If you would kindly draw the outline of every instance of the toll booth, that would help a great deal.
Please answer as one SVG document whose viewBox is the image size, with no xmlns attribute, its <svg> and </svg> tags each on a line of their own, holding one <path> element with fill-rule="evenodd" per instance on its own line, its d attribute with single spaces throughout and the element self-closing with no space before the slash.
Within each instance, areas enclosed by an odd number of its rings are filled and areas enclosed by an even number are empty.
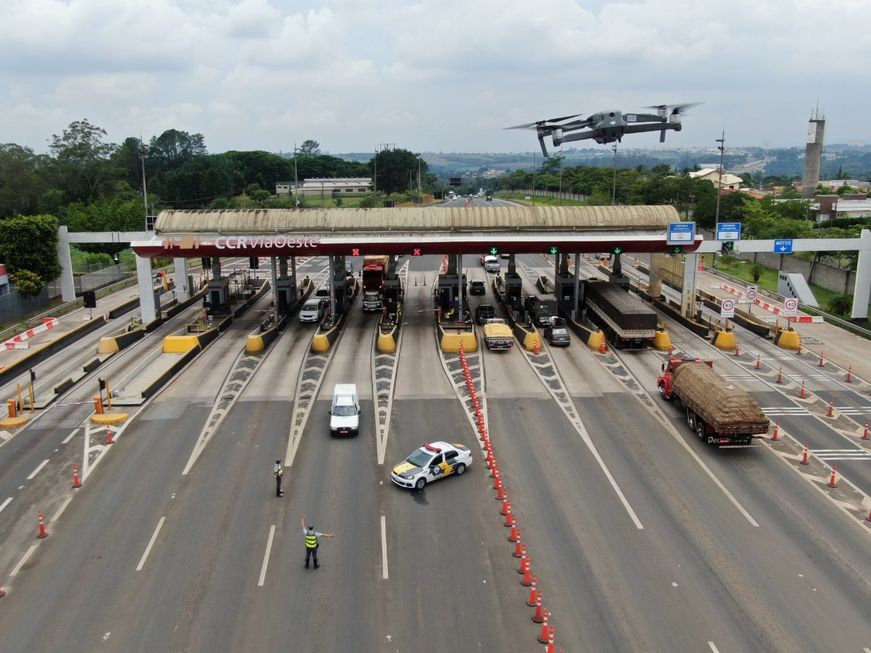
<svg viewBox="0 0 871 653">
<path fill-rule="evenodd" d="M 398 305 L 403 301 L 404 290 L 402 288 L 401 279 L 394 274 L 384 280 L 382 289 L 383 297 L 383 302 L 388 314 L 396 314 Z"/>
<path fill-rule="evenodd" d="M 286 314 L 291 306 L 295 303 L 296 295 L 296 288 L 291 278 L 280 278 L 276 280 L 276 294 L 278 306 L 277 307 L 279 314 Z"/>
<path fill-rule="evenodd" d="M 509 302 L 514 312 L 519 312 L 522 307 L 522 280 L 519 274 L 510 270 L 505 276 L 506 288 L 506 302 Z"/>
<path fill-rule="evenodd" d="M 437 306 L 442 310 L 443 315 L 454 314 L 458 305 L 458 295 L 462 293 L 464 316 L 469 311 L 466 299 L 466 275 L 448 274 L 440 274 L 438 278 L 438 283 L 436 299 Z M 454 316 L 454 321 L 461 321 Z"/>
<path fill-rule="evenodd" d="M 335 256 L 330 258 L 332 259 L 332 273 L 331 288 L 333 292 L 335 316 L 337 318 L 342 315 L 347 311 L 348 293 L 348 282 L 347 273 L 344 256 Z"/>
<path fill-rule="evenodd" d="M 229 313 L 229 278 L 219 278 L 213 279 L 208 282 L 205 305 L 210 315 L 223 315 Z"/>
</svg>

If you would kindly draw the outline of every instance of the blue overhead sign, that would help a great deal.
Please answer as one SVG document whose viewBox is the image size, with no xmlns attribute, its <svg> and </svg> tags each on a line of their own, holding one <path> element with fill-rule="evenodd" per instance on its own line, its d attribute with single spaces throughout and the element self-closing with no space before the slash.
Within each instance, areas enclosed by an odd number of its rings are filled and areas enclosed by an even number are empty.
<svg viewBox="0 0 871 653">
<path fill-rule="evenodd" d="M 716 234 L 716 239 L 719 241 L 740 241 L 742 224 L 739 222 L 721 222 L 717 223 Z"/>
<path fill-rule="evenodd" d="M 780 239 L 774 241 L 774 247 L 773 252 L 780 254 L 791 254 L 793 251 L 793 239 Z"/>
<path fill-rule="evenodd" d="M 695 222 L 678 222 L 674 223 L 669 223 L 667 235 L 667 245 L 690 245 L 694 244 L 695 238 L 695 231 L 696 227 Z"/>
</svg>

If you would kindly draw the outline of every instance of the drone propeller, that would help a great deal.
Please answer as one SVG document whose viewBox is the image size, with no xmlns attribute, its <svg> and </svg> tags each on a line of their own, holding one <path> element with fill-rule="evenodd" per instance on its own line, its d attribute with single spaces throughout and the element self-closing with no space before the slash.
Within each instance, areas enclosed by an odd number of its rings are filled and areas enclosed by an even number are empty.
<svg viewBox="0 0 871 653">
<path fill-rule="evenodd" d="M 700 103 L 683 103 L 685 104 L 666 105 L 668 104 L 655 105 L 644 107 L 646 108 L 664 112 L 666 111 L 671 115 L 679 115 L 688 109 L 698 105 Z"/>
<path fill-rule="evenodd" d="M 571 115 L 552 119 L 547 119 L 529 123 L 503 128 L 504 129 L 525 129 L 555 127 L 560 127 L 563 125 L 557 125 L 552 123 L 559 123 L 566 120 L 580 116 L 582 114 L 575 114 Z"/>
</svg>

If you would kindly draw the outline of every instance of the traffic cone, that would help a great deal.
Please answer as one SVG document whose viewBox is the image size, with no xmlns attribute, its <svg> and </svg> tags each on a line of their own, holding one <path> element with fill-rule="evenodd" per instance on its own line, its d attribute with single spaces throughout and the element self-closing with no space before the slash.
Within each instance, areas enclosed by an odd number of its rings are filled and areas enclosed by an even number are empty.
<svg viewBox="0 0 871 653">
<path fill-rule="evenodd" d="M 867 421 L 866 421 L 864 425 L 863 435 L 862 435 L 861 439 L 866 440 L 870 439 L 869 438 L 869 425 Z"/>
<path fill-rule="evenodd" d="M 525 587 L 530 587 L 532 580 L 530 565 L 528 563 L 527 565 L 521 579 L 521 585 Z"/>
<path fill-rule="evenodd" d="M 505 500 L 505 494 L 503 489 L 503 485 L 501 481 L 501 477 L 497 476 L 496 495 L 497 500 Z"/>
<path fill-rule="evenodd" d="M 852 369 L 851 364 L 848 368 L 848 372 L 846 378 L 846 382 L 851 384 L 852 380 Z"/>
<path fill-rule="evenodd" d="M 819 367 L 824 367 L 825 364 L 824 359 L 823 352 L 821 352 L 818 364 Z"/>
<path fill-rule="evenodd" d="M 828 407 L 826 416 L 828 417 L 832 417 L 834 416 L 833 409 L 833 400 L 830 400 Z"/>
<path fill-rule="evenodd" d="M 507 497 L 503 499 L 502 504 L 500 511 L 500 515 L 506 516 L 511 513 L 510 502 Z"/>
<path fill-rule="evenodd" d="M 803 379 L 800 391 L 800 398 L 802 399 L 806 398 L 806 393 L 805 382 Z"/>
<path fill-rule="evenodd" d="M 515 549 L 513 553 L 512 552 L 512 557 L 517 558 L 522 558 L 524 554 L 524 550 L 525 548 L 522 544 L 521 539 L 518 537 L 515 543 Z M 517 527 L 513 525 L 512 530 L 514 531 Z"/>
<path fill-rule="evenodd" d="M 869 513 L 867 518 L 865 519 L 870 522 L 871 522 L 871 510 L 869 510 Z M 0 587 L 0 591 L 2 591 L 2 587 Z M 4 594 L 0 594 L 0 597 L 4 596 L 2 595 Z"/>
<path fill-rule="evenodd" d="M 3 598 L 6 594 L 6 593 L 2 586 L 2 583 L 0 583 L 0 598 Z"/>
<path fill-rule="evenodd" d="M 38 518 L 38 533 L 37 537 L 41 539 L 47 537 L 48 535 L 45 524 L 43 514 L 40 510 L 37 514 Z"/>
<path fill-rule="evenodd" d="M 757 354 L 757 358 L 755 364 L 755 369 L 761 369 L 761 361 L 760 354 Z"/>
<path fill-rule="evenodd" d="M 78 467 L 75 463 L 73 466 L 73 488 L 76 489 L 81 487 L 82 483 L 78 473 Z"/>
<path fill-rule="evenodd" d="M 798 356 L 802 355 L 802 349 L 800 341 L 798 347 L 796 354 L 797 353 Z"/>
<path fill-rule="evenodd" d="M 106 445 L 111 445 L 114 443 L 113 434 L 112 430 L 110 426 L 107 426 L 106 433 Z"/>
<path fill-rule="evenodd" d="M 542 605 L 542 596 L 540 592 L 536 596 L 535 611 L 532 620 L 535 623 L 543 623 L 545 619 L 544 612 Z"/>
<path fill-rule="evenodd" d="M 775 421 L 775 425 L 773 433 L 771 439 L 773 441 L 779 441 L 779 423 Z"/>
<path fill-rule="evenodd" d="M 736 342 L 736 346 L 735 355 L 736 357 L 740 357 L 741 353 L 740 348 L 740 344 L 737 344 Z"/>
<path fill-rule="evenodd" d="M 554 645 L 555 630 L 552 624 L 549 628 L 548 639 L 546 648 L 544 653 L 555 653 L 555 643 Z"/>
<path fill-rule="evenodd" d="M 417 286 L 418 286 L 418 281 L 417 276 L 415 276 L 414 285 Z"/>
<path fill-rule="evenodd" d="M 511 528 L 511 530 L 508 537 L 508 541 L 513 543 L 520 541 L 520 531 L 515 522 Z"/>
<path fill-rule="evenodd" d="M 776 382 L 777 383 L 779 384 L 782 383 L 782 367 L 779 367 L 778 372 L 778 374 Z"/>
<path fill-rule="evenodd" d="M 600 339 L 599 345 L 598 352 L 603 354 L 607 352 L 607 347 L 604 336 Z"/>
<path fill-rule="evenodd" d="M 549 629 L 548 625 L 549 611 L 545 610 L 544 609 L 542 617 L 542 627 L 540 633 L 538 637 L 538 641 L 543 644 L 547 643 L 549 636 Z"/>
<path fill-rule="evenodd" d="M 534 343 L 532 351 L 534 355 L 536 355 L 540 354 L 541 350 L 540 342 L 539 342 L 537 338 Z"/>
<path fill-rule="evenodd" d="M 516 570 L 520 574 L 525 574 L 529 572 L 529 562 L 527 554 L 527 549 L 524 544 L 521 548 L 520 567 Z"/>
<path fill-rule="evenodd" d="M 802 466 L 803 465 L 808 465 L 809 463 L 809 452 L 807 444 L 805 442 L 803 449 L 801 461 Z"/>
<path fill-rule="evenodd" d="M 829 487 L 833 488 L 837 487 L 837 464 L 832 464 L 831 474 L 829 480 L 827 484 Z"/>
<path fill-rule="evenodd" d="M 493 477 L 493 483 L 492 487 L 498 490 L 501 485 L 502 487 L 501 473 L 496 472 Z M 498 500 L 502 500 L 501 498 Z"/>
<path fill-rule="evenodd" d="M 533 575 L 531 582 L 531 587 L 529 597 L 526 604 L 530 607 L 535 607 L 537 603 L 538 598 L 538 594 L 536 585 L 537 581 L 537 577 Z"/>
</svg>

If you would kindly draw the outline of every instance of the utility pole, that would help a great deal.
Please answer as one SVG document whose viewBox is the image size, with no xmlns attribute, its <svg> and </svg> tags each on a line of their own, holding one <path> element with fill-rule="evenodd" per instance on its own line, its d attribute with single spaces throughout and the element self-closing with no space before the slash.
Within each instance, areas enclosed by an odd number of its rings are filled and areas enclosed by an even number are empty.
<svg viewBox="0 0 871 653">
<path fill-rule="evenodd" d="M 535 159 L 537 153 L 533 152 L 533 166 L 532 187 L 532 191 L 531 196 L 532 200 L 532 204 L 534 207 L 535 189 L 535 184 L 536 166 Z"/>
<path fill-rule="evenodd" d="M 299 207 L 298 188 L 298 180 L 297 157 L 298 152 L 296 142 L 294 144 L 294 193 L 295 207 L 298 208 Z"/>
<path fill-rule="evenodd" d="M 617 160 L 617 144 L 616 142 L 612 144 L 613 156 L 613 168 L 612 191 L 612 197 L 611 204 L 612 206 L 616 205 L 616 182 Z"/>
<path fill-rule="evenodd" d="M 721 138 L 716 140 L 720 154 L 720 159 L 718 179 L 717 190 L 715 214 L 715 230 L 718 223 L 719 223 L 720 203 L 720 198 L 722 187 L 723 161 L 724 159 L 724 130 L 721 134 Z"/>
<path fill-rule="evenodd" d="M 420 202 L 421 192 L 421 158 L 422 157 L 418 156 L 418 175 L 417 184 L 418 188 L 417 189 L 418 199 Z"/>
<path fill-rule="evenodd" d="M 142 175 L 143 196 L 145 213 L 146 227 L 147 230 L 148 214 L 147 187 L 145 169 L 144 163 L 145 157 L 144 143 L 140 137 L 140 155 Z"/>
</svg>

